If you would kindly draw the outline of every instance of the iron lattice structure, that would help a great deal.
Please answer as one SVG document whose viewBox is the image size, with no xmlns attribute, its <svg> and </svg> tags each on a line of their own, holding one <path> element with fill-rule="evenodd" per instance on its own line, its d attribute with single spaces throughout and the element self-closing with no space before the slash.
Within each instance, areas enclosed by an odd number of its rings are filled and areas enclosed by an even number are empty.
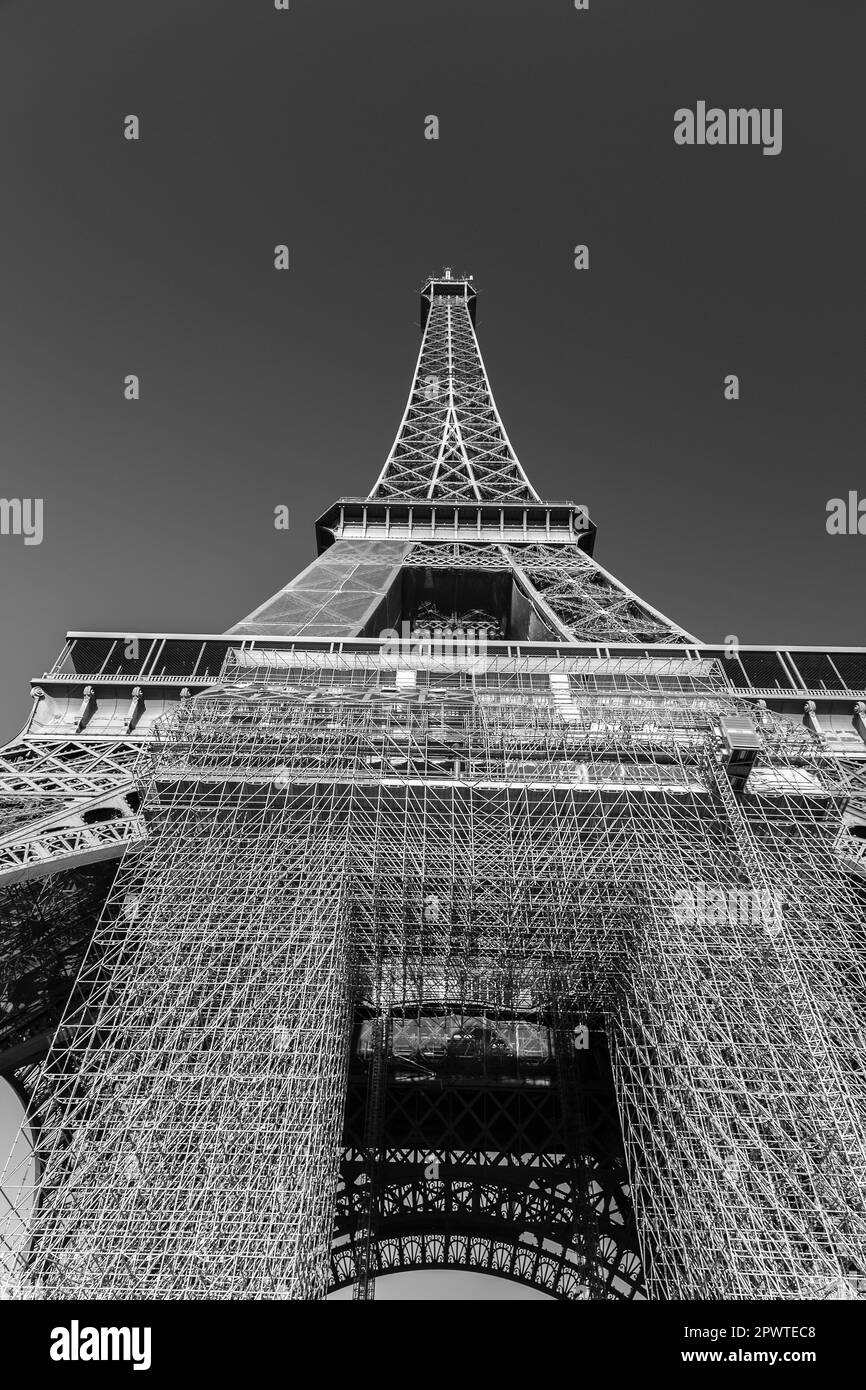
<svg viewBox="0 0 866 1390">
<path fill-rule="evenodd" d="M 469 280 L 448 277 L 437 283 L 431 282 L 422 296 L 423 337 L 409 398 L 396 438 L 371 497 L 395 497 L 504 500 L 539 499 L 513 450 L 495 404 L 474 328 L 475 292 Z"/>
<path fill-rule="evenodd" d="M 863 1293 L 866 1165 L 862 1056 L 864 879 L 848 824 L 866 789 L 863 707 L 839 672 L 866 670 L 859 655 L 830 662 L 845 696 L 797 712 L 769 686 L 738 689 L 725 664 L 598 566 L 570 504 L 543 504 L 530 487 L 502 428 L 477 348 L 471 282 L 445 275 L 422 292 L 424 337 L 406 415 L 381 477 L 361 510 L 343 498 L 310 569 L 227 634 L 217 678 L 206 639 L 189 639 L 192 691 L 155 641 L 134 672 L 112 669 L 114 646 L 95 647 L 108 679 L 165 691 L 160 715 L 135 743 L 136 701 L 89 746 L 82 705 L 69 788 L 84 831 L 129 824 L 116 877 L 104 836 L 56 848 L 62 811 L 52 800 L 22 824 L 21 776 L 45 762 L 51 777 L 31 791 L 63 797 L 60 696 L 40 694 L 53 760 L 31 747 L 10 758 L 9 860 L 20 897 L 36 862 L 60 880 L 98 863 L 103 903 L 70 999 L 38 1070 L 33 1049 L 46 1024 L 38 1010 L 11 1012 L 38 1165 L 37 1200 L 23 1194 L 6 1227 L 22 1294 L 51 1297 L 313 1298 L 347 1283 L 368 1299 L 380 1274 L 421 1266 L 488 1270 L 568 1299 L 853 1297 Z M 81 775 L 105 776 L 102 804 L 119 814 L 91 821 L 97 789 Z"/>
</svg>

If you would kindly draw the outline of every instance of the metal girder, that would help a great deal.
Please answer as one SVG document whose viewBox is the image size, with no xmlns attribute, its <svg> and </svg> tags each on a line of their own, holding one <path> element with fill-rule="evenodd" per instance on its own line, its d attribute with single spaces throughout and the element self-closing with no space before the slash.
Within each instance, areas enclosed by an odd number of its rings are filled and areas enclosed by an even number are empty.
<svg viewBox="0 0 866 1390">
<path fill-rule="evenodd" d="M 0 750 L 0 797 L 46 796 L 89 797 L 129 785 L 135 760 L 141 755 L 142 743 L 120 740 L 30 737 L 23 735 Z"/>
<path fill-rule="evenodd" d="M 67 812 L 29 834 L 10 837 L 0 842 L 0 886 L 30 878 L 42 877 L 77 866 L 120 857 L 128 847 L 142 843 L 147 833 L 144 818 L 139 815 L 119 815 L 116 820 L 92 824 L 69 824 L 77 817 Z"/>
<path fill-rule="evenodd" d="M 133 770 L 142 745 L 123 741 L 35 737 L 26 733 L 0 751 L 0 887 L 27 878 L 40 877 L 83 864 L 120 856 L 128 845 L 139 842 L 147 832 L 143 819 L 135 813 L 129 798 L 134 792 Z"/>
<path fill-rule="evenodd" d="M 570 641 L 607 643 L 632 642 L 695 644 L 698 640 L 642 600 L 596 562 L 578 544 L 528 545 L 428 541 L 413 543 L 404 560 L 406 568 L 495 571 L 511 571 L 548 626 L 551 636 L 561 636 Z"/>
<path fill-rule="evenodd" d="M 531 545 L 524 547 L 507 546 L 506 552 L 515 568 L 523 577 L 527 588 L 555 618 L 558 629 L 569 639 L 582 642 L 698 642 L 695 638 L 633 593 L 576 545 L 566 547 Z"/>
</svg>

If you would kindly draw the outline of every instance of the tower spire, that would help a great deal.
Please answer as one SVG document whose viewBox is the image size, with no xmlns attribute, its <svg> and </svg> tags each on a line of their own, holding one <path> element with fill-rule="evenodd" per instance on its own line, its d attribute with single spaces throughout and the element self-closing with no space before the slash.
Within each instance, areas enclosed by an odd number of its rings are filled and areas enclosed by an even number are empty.
<svg viewBox="0 0 866 1390">
<path fill-rule="evenodd" d="M 369 498 L 448 499 L 486 501 L 538 501 L 540 497 L 530 483 L 511 444 L 493 398 L 474 328 L 476 295 L 472 276 L 454 276 L 450 267 L 445 267 L 441 276 L 429 278 L 421 292 L 422 342 L 404 415 L 382 471 Z"/>
</svg>

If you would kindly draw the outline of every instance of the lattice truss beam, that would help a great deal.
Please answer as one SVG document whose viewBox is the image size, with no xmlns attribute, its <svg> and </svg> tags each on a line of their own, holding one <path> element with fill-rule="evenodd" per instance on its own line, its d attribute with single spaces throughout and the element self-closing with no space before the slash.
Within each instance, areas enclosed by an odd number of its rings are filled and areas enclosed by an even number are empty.
<svg viewBox="0 0 866 1390">
<path fill-rule="evenodd" d="M 41 1194 L 21 1272 L 27 1288 L 52 1296 L 314 1297 L 327 1286 L 352 996 L 450 1000 L 499 1009 L 549 1008 L 601 1018 L 609 1035 L 649 1292 L 654 1297 L 832 1297 L 862 1287 L 866 1174 L 862 1038 L 865 984 L 862 886 L 834 853 L 849 770 L 823 754 L 808 733 L 768 714 L 762 729 L 761 792 L 734 798 L 722 761 L 719 716 L 739 710 L 731 696 L 682 679 L 678 691 L 653 680 L 587 684 L 571 676 L 567 699 L 503 677 L 399 692 L 386 673 L 368 672 L 377 699 L 349 683 L 323 691 L 321 670 L 301 669 L 205 694 L 183 708 L 164 736 L 146 798 L 154 830 L 143 851 L 125 859 L 33 1102 L 40 1119 Z M 684 920 L 678 894 L 700 885 L 717 896 L 712 913 Z M 583 1241 L 572 1297 L 597 1286 L 599 1254 Z M 740 909 L 770 892 L 783 908 L 768 923 Z"/>
<path fill-rule="evenodd" d="M 0 750 L 0 888 L 27 878 L 38 877 L 105 859 L 119 857 L 127 845 L 143 838 L 146 826 L 127 796 L 134 790 L 133 769 L 142 745 L 131 741 L 48 738 L 24 735 Z M 3 935 L 3 917 L 0 911 L 0 942 Z"/>
<path fill-rule="evenodd" d="M 511 570 L 555 635 L 582 642 L 696 642 L 695 638 L 635 594 L 576 545 L 512 545 L 432 542 L 411 545 L 405 559 L 407 567 L 441 569 Z"/>
<path fill-rule="evenodd" d="M 506 435 L 492 393 L 466 302 L 453 297 L 433 294 L 407 406 L 396 438 L 370 498 L 402 497 L 501 500 L 538 499 Z"/>
<path fill-rule="evenodd" d="M 70 738 L 36 738 L 23 735 L 0 750 L 0 805 L 1 809 L 7 797 L 16 798 L 16 808 L 26 797 L 91 797 L 129 784 L 133 765 L 140 752 L 140 742 L 125 740 Z M 0 833 L 4 832 L 8 823 L 4 813 L 0 808 Z"/>
</svg>

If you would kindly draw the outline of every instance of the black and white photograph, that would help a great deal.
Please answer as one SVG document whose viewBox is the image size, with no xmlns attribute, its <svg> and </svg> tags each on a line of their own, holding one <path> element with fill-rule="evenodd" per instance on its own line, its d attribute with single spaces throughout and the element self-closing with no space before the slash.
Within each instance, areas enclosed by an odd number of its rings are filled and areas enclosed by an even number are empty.
<svg viewBox="0 0 866 1390">
<path fill-rule="evenodd" d="M 7 1346 L 27 1326 L 40 1379 L 116 1362 L 115 1372 L 220 1371 L 219 1338 L 285 1336 L 288 1303 L 526 1301 L 631 1305 L 566 1313 L 565 1336 L 616 1338 L 618 1364 L 665 1374 L 690 1362 L 805 1363 L 827 1379 L 866 1297 L 866 562 L 863 4 L 850 0 L 0 0 L 0 1323 Z M 207 1338 L 214 1365 L 168 1350 L 180 1315 Z"/>
</svg>

